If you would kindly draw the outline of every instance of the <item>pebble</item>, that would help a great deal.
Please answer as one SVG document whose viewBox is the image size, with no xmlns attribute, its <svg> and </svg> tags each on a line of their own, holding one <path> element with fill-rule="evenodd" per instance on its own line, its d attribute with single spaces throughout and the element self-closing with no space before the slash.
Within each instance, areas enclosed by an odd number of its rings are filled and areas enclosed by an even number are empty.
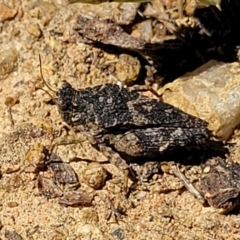
<svg viewBox="0 0 240 240">
<path fill-rule="evenodd" d="M 16 50 L 11 48 L 6 50 L 5 50 L 0 53 L 0 80 L 2 80 L 8 77 L 9 74 L 14 71 L 14 70 L 17 65 L 18 54 Z"/>
<path fill-rule="evenodd" d="M 26 23 L 25 28 L 29 34 L 36 38 L 39 38 L 41 35 L 42 34 L 40 29 L 39 25 L 34 23 L 29 23 L 31 24 L 27 24 Z"/>
<path fill-rule="evenodd" d="M 15 9 L 11 8 L 3 3 L 0 3 L 0 22 L 3 22 L 10 19 L 14 18 L 14 17 L 17 13 L 17 11 Z"/>
<path fill-rule="evenodd" d="M 101 188 L 105 183 L 107 176 L 107 172 L 100 164 L 96 162 L 92 162 L 87 166 L 83 172 L 83 178 L 86 183 L 91 187 L 96 190 L 97 189 Z"/>
<path fill-rule="evenodd" d="M 117 77 L 124 85 L 127 84 L 128 84 L 136 80 L 140 71 L 141 67 L 141 65 L 138 59 L 126 54 L 121 54 L 117 63 L 116 64 L 116 73 Z"/>
<path fill-rule="evenodd" d="M 153 36 L 152 22 L 153 21 L 149 19 L 147 20 L 146 20 L 142 22 L 135 25 L 134 28 L 133 32 L 131 34 L 133 37 L 142 39 L 146 41 L 146 42 L 150 42 Z"/>
</svg>

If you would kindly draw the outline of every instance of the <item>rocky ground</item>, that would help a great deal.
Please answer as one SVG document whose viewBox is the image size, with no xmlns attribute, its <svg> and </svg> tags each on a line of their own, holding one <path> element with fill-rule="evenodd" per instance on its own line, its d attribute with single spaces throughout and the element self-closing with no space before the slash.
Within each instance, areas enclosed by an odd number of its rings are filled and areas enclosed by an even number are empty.
<svg viewBox="0 0 240 240">
<path fill-rule="evenodd" d="M 62 80 L 66 80 L 76 88 L 92 86 L 109 82 L 115 82 L 119 79 L 124 82 L 132 81 L 139 72 L 139 61 L 131 56 L 116 55 L 77 41 L 73 28 L 79 13 L 83 13 L 103 19 L 109 18 L 120 24 L 127 24 L 132 21 L 139 4 L 105 3 L 101 5 L 84 5 L 80 4 L 68 5 L 61 0 L 49 1 L 13 1 L 0 2 L 0 77 L 1 81 L 0 108 L 1 121 L 0 128 L 0 150 L 1 168 L 0 191 L 0 239 L 116 239 L 120 240 L 127 239 L 240 239 L 240 218 L 238 209 L 227 215 L 220 215 L 216 210 L 209 206 L 204 206 L 187 191 L 179 178 L 174 175 L 171 169 L 173 162 L 162 164 L 161 174 L 155 174 L 150 181 L 140 184 L 137 190 L 133 191 L 128 200 L 125 199 L 122 187 L 123 175 L 116 167 L 105 162 L 105 156 L 91 147 L 87 142 L 58 147 L 55 152 L 76 171 L 82 190 L 94 197 L 90 206 L 65 206 L 59 203 L 59 197 L 49 199 L 42 195 L 37 180 L 39 173 L 36 166 L 44 157 L 43 146 L 49 148 L 53 140 L 60 136 L 64 137 L 69 129 L 60 117 L 53 100 L 48 93 L 53 94 L 43 83 L 40 76 L 39 53 L 41 57 L 43 75 L 48 85 L 55 90 L 61 86 Z M 102 163 L 99 171 L 104 167 L 111 175 L 104 186 L 97 191 L 90 187 L 86 175 L 86 168 L 89 163 L 80 159 L 86 159 Z M 200 166 L 181 166 L 187 177 L 191 182 L 196 183 L 199 178 L 201 171 Z M 173 18 L 178 18 L 176 1 L 163 1 L 169 8 Z M 239 142 L 239 131 L 235 130 L 234 134 L 231 138 L 231 142 Z M 233 161 L 239 161 L 237 147 L 232 152 Z M 158 40 L 163 34 L 158 32 L 151 37 Z M 188 1 L 187 12 L 191 12 L 192 1 Z M 133 35 L 137 37 L 142 32 L 135 30 Z M 90 176 L 94 171 L 95 167 L 90 167 Z M 126 69 L 126 62 L 131 63 Z M 167 25 L 162 25 L 163 30 Z M 68 191 L 65 186 L 63 191 Z"/>
</svg>

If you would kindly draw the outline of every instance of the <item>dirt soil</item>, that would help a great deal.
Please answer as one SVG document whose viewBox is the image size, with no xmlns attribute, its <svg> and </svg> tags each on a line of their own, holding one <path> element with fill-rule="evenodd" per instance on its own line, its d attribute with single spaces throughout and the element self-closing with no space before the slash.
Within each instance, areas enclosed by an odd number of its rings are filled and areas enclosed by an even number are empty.
<svg viewBox="0 0 240 240">
<path fill-rule="evenodd" d="M 0 191 L 0 239 L 46 239 L 50 240 L 63 239 L 73 240 L 78 239 L 113 239 L 124 240 L 139 239 L 143 240 L 160 239 L 240 239 L 240 218 L 238 209 L 227 215 L 220 215 L 216 210 L 209 206 L 202 206 L 183 186 L 182 182 L 170 171 L 171 162 L 162 167 L 162 173 L 154 175 L 150 181 L 140 184 L 137 190 L 131 193 L 129 200 L 125 199 L 122 187 L 123 175 L 116 167 L 110 164 L 100 164 L 111 173 L 111 177 L 100 190 L 94 190 L 87 185 L 83 177 L 83 171 L 90 162 L 79 159 L 90 159 L 101 163 L 106 159 L 102 154 L 91 147 L 87 142 L 58 147 L 55 152 L 74 169 L 78 176 L 82 189 L 88 193 L 94 193 L 94 198 L 91 207 L 67 207 L 60 204 L 58 198 L 48 199 L 40 194 L 37 184 L 37 175 L 34 171 L 36 164 L 43 158 L 42 146 L 50 147 L 53 139 L 66 134 L 68 128 L 62 120 L 52 99 L 42 88 L 46 88 L 41 81 L 39 69 L 39 54 L 41 55 L 43 75 L 47 83 L 54 89 L 58 89 L 65 78 L 75 88 L 92 86 L 109 82 L 116 82 L 115 68 L 112 64 L 118 62 L 118 56 L 104 52 L 97 48 L 77 42 L 73 37 L 73 29 L 78 13 L 85 11 L 82 5 L 61 6 L 61 1 L 47 2 L 38 1 L 34 2 L 28 0 L 16 1 L 6 1 L 8 8 L 0 2 L 0 77 L 1 81 L 0 92 L 0 113 L 1 117 L 0 132 L 0 150 L 1 168 Z M 181 166 L 189 180 L 194 183 L 198 180 L 200 172 L 200 166 L 185 167 Z M 239 131 L 237 130 L 232 138 L 232 142 L 239 142 Z M 234 148 L 232 155 L 234 160 L 238 161 L 238 148 Z M 122 11 L 120 3 L 113 3 L 116 9 Z"/>
</svg>

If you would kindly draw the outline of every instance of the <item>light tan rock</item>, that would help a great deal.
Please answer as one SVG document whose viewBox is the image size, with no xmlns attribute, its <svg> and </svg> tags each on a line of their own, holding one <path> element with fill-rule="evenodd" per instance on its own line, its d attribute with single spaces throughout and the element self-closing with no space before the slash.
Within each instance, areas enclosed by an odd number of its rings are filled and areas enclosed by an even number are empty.
<svg viewBox="0 0 240 240">
<path fill-rule="evenodd" d="M 91 162 L 86 168 L 83 173 L 83 178 L 86 183 L 91 187 L 95 189 L 98 189 L 104 185 L 108 174 L 107 173 L 107 172 L 100 164 L 96 162 Z"/>
<path fill-rule="evenodd" d="M 38 38 L 40 37 L 42 33 L 41 34 L 41 29 L 40 29 L 38 24 L 32 24 L 28 23 L 30 24 L 26 24 L 25 29 L 26 27 L 27 32 L 33 36 L 33 37 Z"/>
<path fill-rule="evenodd" d="M 14 71 L 14 70 L 17 65 L 18 54 L 16 50 L 14 49 L 7 49 L 1 52 L 0 53 L 0 80 L 2 80 L 8 77 L 9 74 Z"/>
<path fill-rule="evenodd" d="M 152 23 L 153 22 L 149 19 L 144 21 L 140 23 L 139 23 L 134 26 L 134 29 L 131 35 L 134 37 L 143 39 L 144 40 L 147 42 L 150 42 L 153 36 Z"/>
<path fill-rule="evenodd" d="M 121 54 L 117 63 L 116 64 L 116 74 L 118 79 L 124 84 L 128 84 L 136 80 L 140 70 L 141 66 L 140 61 L 139 63 L 138 59 L 126 54 Z"/>
<path fill-rule="evenodd" d="M 171 104 L 190 114 L 205 120 L 209 123 L 209 128 L 220 140 L 227 140 L 235 128 L 240 122 L 240 63 L 237 62 L 233 63 L 222 63 L 215 61 L 210 61 L 198 69 L 191 73 L 186 74 L 173 82 L 165 85 L 159 92 L 162 96 L 164 102 Z"/>
<path fill-rule="evenodd" d="M 0 22 L 5 22 L 3 21 L 8 20 L 14 18 L 14 17 L 17 13 L 17 11 L 15 9 L 11 8 L 3 3 L 0 3 Z"/>
</svg>

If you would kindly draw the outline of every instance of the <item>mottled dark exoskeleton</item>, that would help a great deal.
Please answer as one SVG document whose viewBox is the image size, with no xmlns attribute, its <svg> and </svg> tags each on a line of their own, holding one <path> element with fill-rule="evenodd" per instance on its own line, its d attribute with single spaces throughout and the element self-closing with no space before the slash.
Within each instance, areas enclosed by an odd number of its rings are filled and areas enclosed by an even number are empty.
<svg viewBox="0 0 240 240">
<path fill-rule="evenodd" d="M 105 153 L 110 158 L 109 160 L 123 169 L 127 169 L 129 161 L 134 158 L 149 158 L 173 151 L 179 148 L 201 147 L 209 141 L 211 133 L 207 128 L 207 122 L 187 114 L 177 108 L 156 99 L 152 99 L 145 96 L 136 91 L 132 91 L 118 84 L 108 84 L 76 90 L 68 83 L 64 82 L 62 86 L 57 93 L 57 100 L 59 111 L 64 121 L 69 125 L 73 127 L 86 136 L 86 138 L 94 146 Z"/>
</svg>

